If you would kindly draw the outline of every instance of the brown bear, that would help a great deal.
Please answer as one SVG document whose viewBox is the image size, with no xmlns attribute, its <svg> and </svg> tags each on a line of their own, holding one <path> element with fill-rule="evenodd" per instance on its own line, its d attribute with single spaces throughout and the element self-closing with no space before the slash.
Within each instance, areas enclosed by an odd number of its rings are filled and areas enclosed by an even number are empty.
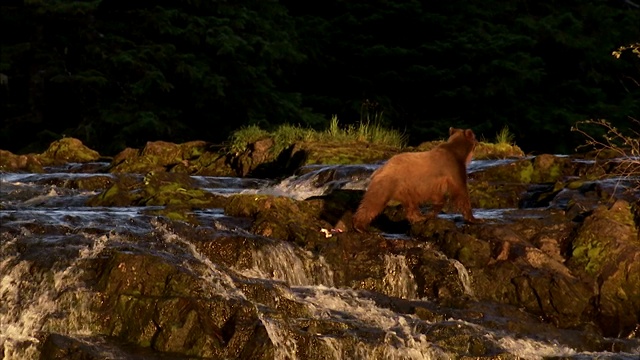
<svg viewBox="0 0 640 360">
<path fill-rule="evenodd" d="M 392 157 L 381 167 L 373 173 L 370 184 L 354 216 L 353 221 L 354 228 L 359 231 L 364 231 L 375 217 L 380 214 L 390 200 L 395 200 L 402 204 L 408 220 L 413 224 L 436 216 L 442 210 L 447 194 L 456 208 L 463 214 L 465 222 L 480 222 L 472 214 L 467 185 L 467 174 L 466 169 L 473 156 L 473 151 L 477 143 L 475 135 L 471 129 L 462 129 L 450 128 L 448 140 L 429 151 L 423 152 L 410 152 L 398 154 Z M 432 212 L 426 216 L 421 213 L 419 206 L 423 203 L 432 203 Z"/>
</svg>

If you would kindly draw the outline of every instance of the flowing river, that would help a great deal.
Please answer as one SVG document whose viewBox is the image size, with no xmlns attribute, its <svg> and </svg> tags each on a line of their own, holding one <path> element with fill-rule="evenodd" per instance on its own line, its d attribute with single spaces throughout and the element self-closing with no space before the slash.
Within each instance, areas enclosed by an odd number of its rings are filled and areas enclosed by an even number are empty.
<svg viewBox="0 0 640 360">
<path fill-rule="evenodd" d="M 104 359 L 137 359 L 124 350 L 102 345 L 103 338 L 95 334 L 96 313 L 86 305 L 95 294 L 83 264 L 102 257 L 113 248 L 134 253 L 152 253 L 167 261 L 184 267 L 199 277 L 204 294 L 252 302 L 275 350 L 275 359 L 300 359 L 301 345 L 290 333 L 286 319 L 276 315 L 265 305 L 247 293 L 247 283 L 258 283 L 277 288 L 283 298 L 300 305 L 311 320 L 325 320 L 359 330 L 350 339 L 325 333 L 317 335 L 317 345 L 326 359 L 445 359 L 460 356 L 433 343 L 426 334 L 439 327 L 456 328 L 477 334 L 501 352 L 528 359 L 556 358 L 583 359 L 594 358 L 637 359 L 640 344 L 637 340 L 625 351 L 612 353 L 583 351 L 563 342 L 554 340 L 554 336 L 524 337 L 504 329 L 480 325 L 456 312 L 429 321 L 386 305 L 381 298 L 388 296 L 432 307 L 431 299 L 418 297 L 415 275 L 408 269 L 403 256 L 390 254 L 384 257 L 386 295 L 336 286 L 332 269 L 322 257 L 297 247 L 294 243 L 274 240 L 256 250 L 245 264 L 236 268 L 215 263 L 202 253 L 193 241 L 169 220 L 152 214 L 154 207 L 88 207 L 86 201 L 99 192 L 79 190 L 71 184 L 87 177 L 112 177 L 107 173 L 84 173 L 79 164 L 48 168 L 45 174 L 0 173 L 0 353 L 4 359 L 38 359 L 41 355 L 44 336 L 50 333 L 62 334 L 103 351 Z M 376 166 L 366 165 L 355 171 L 353 166 L 312 167 L 307 173 L 278 182 L 257 179 L 193 177 L 202 189 L 225 196 L 242 192 L 272 194 L 302 199 L 339 189 L 365 189 L 367 177 L 353 175 L 369 173 Z M 196 212 L 200 225 L 213 240 L 218 232 L 233 233 L 245 238 L 253 236 L 237 224 L 238 220 L 225 215 L 222 209 L 208 209 Z M 460 262 L 441 254 L 442 259 L 453 266 L 467 296 L 473 298 L 474 292 L 471 276 Z M 476 212 L 479 217 L 500 217 L 500 211 Z M 491 162 L 473 162 L 471 170 L 493 165 Z M 407 234 L 386 234 L 401 241 Z M 330 179 L 319 182 L 319 176 L 331 172 Z M 99 169 L 107 164 L 90 164 Z M 564 334 L 571 337 L 569 329 Z"/>
</svg>

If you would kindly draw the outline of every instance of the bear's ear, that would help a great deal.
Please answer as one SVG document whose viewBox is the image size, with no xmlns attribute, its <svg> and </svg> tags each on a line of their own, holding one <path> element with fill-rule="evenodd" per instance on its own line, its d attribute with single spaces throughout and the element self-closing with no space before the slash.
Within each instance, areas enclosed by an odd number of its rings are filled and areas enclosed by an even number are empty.
<svg viewBox="0 0 640 360">
<path fill-rule="evenodd" d="M 453 135 L 453 133 L 454 133 L 456 129 L 455 129 L 452 127 L 450 127 L 449 132 L 449 136 Z"/>
<path fill-rule="evenodd" d="M 470 140 L 476 141 L 475 140 L 475 135 L 471 129 L 466 129 L 464 132 L 466 137 Z"/>
</svg>

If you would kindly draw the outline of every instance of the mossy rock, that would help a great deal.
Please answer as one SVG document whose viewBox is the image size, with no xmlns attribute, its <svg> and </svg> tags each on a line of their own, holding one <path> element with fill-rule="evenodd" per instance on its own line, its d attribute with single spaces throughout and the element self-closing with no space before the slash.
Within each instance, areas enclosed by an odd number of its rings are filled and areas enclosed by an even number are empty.
<svg viewBox="0 0 640 360">
<path fill-rule="evenodd" d="M 207 176 L 238 176 L 237 172 L 230 165 L 231 160 L 229 154 L 212 151 L 206 151 L 198 157 L 190 162 L 196 170 L 192 175 Z"/>
<path fill-rule="evenodd" d="M 472 208 L 494 209 L 507 208 L 517 208 L 527 190 L 527 185 L 518 183 L 496 183 L 485 181 L 471 181 L 468 185 Z"/>
<path fill-rule="evenodd" d="M 203 141 L 194 141 L 178 144 L 161 141 L 147 142 L 143 149 L 128 148 L 122 151 L 113 158 L 110 168 L 110 172 L 121 173 L 137 173 L 160 172 L 164 171 L 177 173 L 216 176 L 236 176 L 228 164 L 228 160 L 225 155 L 219 152 L 220 148 Z"/>
<path fill-rule="evenodd" d="M 217 208 L 223 208 L 228 201 L 226 197 L 208 192 L 194 187 L 193 180 L 188 174 L 161 172 L 149 172 L 142 178 L 130 175 L 125 175 L 118 177 L 111 186 L 101 193 L 88 200 L 88 206 L 164 206 L 165 208 L 148 212 L 152 214 L 165 216 L 175 220 L 194 222 L 195 218 L 192 212 L 194 209 Z"/>
<path fill-rule="evenodd" d="M 608 265 L 616 263 L 622 245 L 637 243 L 637 229 L 634 221 L 634 217 L 629 205 L 626 201 L 620 200 L 609 208 L 605 206 L 600 206 L 587 218 L 579 229 L 573 244 L 571 262 L 574 267 L 578 267 L 591 276 L 595 277 L 604 272 Z"/>
<path fill-rule="evenodd" d="M 563 179 L 564 177 L 574 175 L 576 171 L 576 166 L 572 162 L 570 158 L 556 156 L 547 154 L 543 154 L 531 159 L 523 159 L 513 162 L 488 168 L 480 172 L 474 173 L 470 176 L 475 179 L 492 182 L 505 182 L 526 184 L 541 183 L 552 183 Z"/>
<path fill-rule="evenodd" d="M 132 148 L 126 148 L 115 156 L 112 161 L 109 171 L 113 173 L 146 173 L 152 171 L 158 172 L 167 170 L 163 166 L 158 163 L 159 158 L 151 156 L 143 157 L 140 154 L 140 150 Z"/>
<path fill-rule="evenodd" d="M 238 194 L 232 196 L 229 202 L 225 207 L 225 214 L 233 216 L 249 217 L 255 219 L 250 229 L 255 234 L 268 237 L 295 242 L 304 247 L 326 238 L 320 230 L 324 228 L 330 228 L 331 224 L 317 218 L 317 208 L 304 201 L 299 201 L 286 197 L 263 195 Z"/>
<path fill-rule="evenodd" d="M 364 142 L 313 142 L 309 141 L 296 143 L 292 148 L 290 157 L 304 159 L 297 166 L 316 164 L 337 165 L 369 163 L 385 160 L 400 152 L 401 148 L 384 145 L 377 145 Z"/>
<path fill-rule="evenodd" d="M 38 155 L 29 154 L 27 155 L 17 155 L 5 150 L 0 150 L 0 170 L 11 172 L 19 172 L 40 173 L 44 172 L 43 165 L 41 160 Z"/>
<path fill-rule="evenodd" d="M 449 232 L 456 231 L 456 227 L 455 223 L 449 220 L 444 219 L 437 217 L 436 218 L 419 223 L 413 224 L 411 227 L 411 235 L 421 238 L 430 239 L 434 240 L 442 237 Z"/>
<path fill-rule="evenodd" d="M 100 193 L 88 199 L 87 202 L 87 206 L 111 206 L 118 207 L 131 206 L 142 199 L 142 194 L 139 190 L 141 183 L 139 179 L 130 175 L 123 174 L 115 178 L 110 186 Z"/>
<path fill-rule="evenodd" d="M 103 176 L 97 176 L 83 177 L 73 180 L 71 188 L 94 191 L 99 190 L 105 190 L 113 184 L 114 180 L 111 176 L 101 175 Z"/>
<path fill-rule="evenodd" d="M 145 214 L 157 216 L 162 216 L 172 220 L 181 221 L 186 222 L 192 224 L 199 224 L 195 214 L 193 212 L 191 207 L 187 205 L 176 205 L 170 204 L 158 209 L 148 210 L 144 210 L 143 213 Z"/>
<path fill-rule="evenodd" d="M 479 160 L 497 159 L 514 158 L 519 158 L 525 156 L 524 152 L 518 146 L 514 144 L 500 143 L 495 144 L 493 143 L 479 142 L 474 151 L 474 159 Z"/>
<path fill-rule="evenodd" d="M 512 144 L 496 144 L 484 142 L 478 142 L 478 143 L 473 152 L 473 158 L 476 160 L 501 159 L 510 158 L 519 158 L 525 156 L 524 152 L 516 145 Z M 428 151 L 445 142 L 441 140 L 437 140 L 435 141 L 430 141 L 422 143 L 413 149 L 413 151 Z"/>
<path fill-rule="evenodd" d="M 73 138 L 65 138 L 52 142 L 50 145 L 43 153 L 38 156 L 43 165 L 58 165 L 71 162 L 77 162 L 82 163 L 96 161 L 102 158 L 98 152 L 87 147 L 80 140 Z"/>
<path fill-rule="evenodd" d="M 598 303 L 593 317 L 606 336 L 625 337 L 635 333 L 637 326 L 637 315 L 640 311 L 640 243 L 638 239 L 638 228 L 632 208 L 629 203 L 623 200 L 617 200 L 613 205 L 609 206 L 600 205 L 588 216 L 577 230 L 571 245 L 568 267 L 585 281 L 597 288 Z"/>
<path fill-rule="evenodd" d="M 471 235 L 455 231 L 456 232 L 448 232 L 445 236 L 440 238 L 438 242 L 443 252 L 450 258 L 458 260 L 467 267 L 481 267 L 485 266 L 490 262 L 492 254 L 492 247 L 489 242 L 479 239 Z"/>
</svg>

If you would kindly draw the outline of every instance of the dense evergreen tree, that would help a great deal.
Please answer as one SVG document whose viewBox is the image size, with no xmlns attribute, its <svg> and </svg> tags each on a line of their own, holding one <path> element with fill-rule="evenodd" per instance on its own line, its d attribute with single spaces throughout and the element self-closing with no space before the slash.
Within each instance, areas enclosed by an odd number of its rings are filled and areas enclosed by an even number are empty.
<svg viewBox="0 0 640 360">
<path fill-rule="evenodd" d="M 448 126 L 472 126 L 488 138 L 505 125 L 517 134 L 517 142 L 530 151 L 572 151 L 577 142 L 567 139 L 571 125 L 586 118 L 601 117 L 624 123 L 628 115 L 640 113 L 640 89 L 625 85 L 625 75 L 634 70 L 629 62 L 616 61 L 610 54 L 618 46 L 640 38 L 640 10 L 612 1 L 529 2 L 525 1 L 458 1 L 436 2 L 414 1 L 367 1 L 329 0 L 313 4 L 285 1 L 297 21 L 298 30 L 307 45 L 306 74 L 300 78 L 299 90 L 305 95 L 305 104 L 323 112 L 342 112 L 355 119 L 365 99 L 380 104 L 390 124 L 408 130 L 414 143 L 445 134 Z"/>
<path fill-rule="evenodd" d="M 26 21 L 21 29 L 27 38 L 19 39 L 9 36 L 2 40 L 9 53 L 5 62 L 12 92 L 14 83 L 29 82 L 36 88 L 28 89 L 28 101 L 19 94 L 9 100 L 7 107 L 22 106 L 5 126 L 5 135 L 22 128 L 41 128 L 54 133 L 80 137 L 99 150 L 113 152 L 126 146 L 141 146 L 145 141 L 161 139 L 180 141 L 202 138 L 213 141 L 223 141 L 232 130 L 249 123 L 313 122 L 313 115 L 300 107 L 299 95 L 279 90 L 286 84 L 287 69 L 302 61 L 305 57 L 295 49 L 295 31 L 285 9 L 275 1 L 121 1 L 113 0 L 80 2 L 56 0 L 39 2 L 8 9 L 7 18 L 17 14 Z M 20 145 L 5 138 L 12 148 Z M 27 132 L 27 138 L 35 135 Z"/>
<path fill-rule="evenodd" d="M 572 139 L 569 127 L 579 120 L 603 117 L 624 128 L 629 116 L 640 115 L 640 93 L 637 57 L 612 57 L 611 51 L 640 39 L 640 10 L 631 3 L 611 0 L 574 1 L 462 1 L 432 2 L 413 0 L 390 1 L 336 0 L 310 1 L 272 0 L 205 1 L 31 0 L 2 3 L 0 18 L 0 72 L 3 122 L 0 128 L 0 147 L 15 151 L 41 150 L 28 144 L 42 146 L 62 135 L 75 136 L 104 153 L 113 153 L 127 146 L 141 146 L 145 141 L 163 139 L 177 142 L 198 139 L 220 142 L 241 125 L 258 124 L 266 128 L 285 122 L 322 127 L 334 113 L 344 122 L 375 120 L 407 132 L 413 143 L 444 136 L 449 126 L 470 127 L 488 138 L 505 125 L 516 133 L 516 142 L 526 150 L 570 152 L 581 139 Z"/>
</svg>

